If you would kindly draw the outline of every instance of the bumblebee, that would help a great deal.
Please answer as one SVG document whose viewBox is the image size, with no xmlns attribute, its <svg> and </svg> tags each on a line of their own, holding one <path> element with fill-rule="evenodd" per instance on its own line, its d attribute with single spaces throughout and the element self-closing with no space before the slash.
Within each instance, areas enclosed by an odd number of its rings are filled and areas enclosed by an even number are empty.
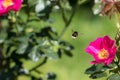
<svg viewBox="0 0 120 80">
<path fill-rule="evenodd" d="M 74 39 L 78 37 L 78 32 L 77 31 L 73 31 L 72 36 L 73 40 Z"/>
</svg>

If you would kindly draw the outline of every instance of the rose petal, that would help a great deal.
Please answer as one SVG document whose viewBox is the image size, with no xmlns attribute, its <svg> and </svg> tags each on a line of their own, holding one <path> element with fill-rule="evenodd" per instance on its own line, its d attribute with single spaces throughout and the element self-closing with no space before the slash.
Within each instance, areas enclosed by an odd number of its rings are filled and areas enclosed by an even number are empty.
<svg viewBox="0 0 120 80">
<path fill-rule="evenodd" d="M 91 64 L 97 64 L 104 63 L 105 65 L 109 65 L 113 60 L 116 54 L 116 48 L 115 41 L 111 39 L 110 38 L 109 36 L 105 36 L 102 38 L 103 37 L 98 38 L 94 41 L 90 43 L 86 49 L 86 52 L 93 56 L 93 57 L 95 60 L 96 61 L 92 61 Z M 99 58 L 98 53 L 99 55 L 99 51 L 103 50 L 101 49 L 105 49 L 108 53 L 108 57 L 106 58 L 102 58 L 104 59 Z"/>
</svg>

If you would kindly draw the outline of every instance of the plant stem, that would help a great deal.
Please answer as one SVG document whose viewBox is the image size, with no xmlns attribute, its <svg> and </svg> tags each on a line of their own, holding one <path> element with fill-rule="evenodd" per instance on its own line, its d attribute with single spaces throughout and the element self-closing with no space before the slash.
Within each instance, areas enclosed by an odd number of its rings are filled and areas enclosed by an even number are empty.
<svg viewBox="0 0 120 80">
<path fill-rule="evenodd" d="M 35 70 L 41 66 L 46 63 L 48 58 L 46 56 L 43 61 L 41 62 L 43 63 L 40 63 L 28 71 L 30 72 L 34 70 Z"/>
<path fill-rule="evenodd" d="M 17 26 L 17 23 L 15 21 L 15 24 L 16 34 L 18 37 L 19 33 L 20 35 L 19 30 Z"/>
<path fill-rule="evenodd" d="M 58 39 L 60 40 L 61 38 L 64 34 L 68 28 L 75 14 L 75 6 L 72 10 L 72 13 L 68 21 L 66 22 L 64 27 Z M 64 16 L 66 15 L 64 14 L 63 14 Z"/>
</svg>

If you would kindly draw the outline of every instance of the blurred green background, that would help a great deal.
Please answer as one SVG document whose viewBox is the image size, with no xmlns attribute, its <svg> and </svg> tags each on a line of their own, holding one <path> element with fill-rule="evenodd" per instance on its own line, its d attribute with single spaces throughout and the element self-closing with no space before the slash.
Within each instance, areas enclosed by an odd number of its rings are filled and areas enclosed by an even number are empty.
<svg viewBox="0 0 120 80">
<path fill-rule="evenodd" d="M 91 8 L 85 7 L 84 5 L 84 7 L 77 10 L 75 15 L 69 27 L 66 31 L 62 37 L 62 39 L 67 41 L 72 44 L 75 48 L 72 52 L 73 52 L 73 57 L 69 57 L 65 55 L 63 55 L 61 59 L 55 60 L 48 60 L 48 62 L 44 65 L 37 69 L 43 72 L 41 75 L 36 74 L 33 72 L 32 74 L 36 76 L 37 77 L 41 76 L 43 77 L 47 77 L 43 75 L 49 72 L 53 72 L 57 74 L 57 79 L 55 80 L 94 80 L 89 78 L 89 75 L 87 75 L 84 73 L 87 68 L 91 66 L 92 65 L 88 63 L 93 60 L 93 58 L 85 52 L 85 49 L 90 42 L 94 40 L 98 37 L 106 35 L 109 35 L 113 40 L 117 31 L 117 28 L 114 20 L 114 16 L 112 19 L 108 19 L 110 18 L 105 16 L 103 17 L 101 17 L 97 15 L 93 15 Z M 55 11 L 57 12 L 53 12 L 50 16 L 50 18 L 52 18 L 55 23 L 50 24 L 42 24 L 45 25 L 52 25 L 59 33 L 60 34 L 64 26 L 64 23 L 62 18 L 60 17 L 62 16 L 59 11 Z M 40 62 L 34 62 L 34 63 L 31 61 L 24 61 L 24 62 L 23 66 L 28 68 L 26 69 L 31 69 L 31 68 L 39 63 Z M 72 35 L 72 30 L 75 31 L 77 31 L 83 34 L 79 34 L 79 36 L 75 39 L 73 39 L 71 35 Z M 29 78 L 24 76 L 21 76 L 17 79 L 22 80 L 29 80 Z M 107 78 L 103 77 L 105 78 L 101 78 L 98 80 L 104 80 Z M 71 12 L 68 11 L 68 16 L 69 16 Z"/>
</svg>

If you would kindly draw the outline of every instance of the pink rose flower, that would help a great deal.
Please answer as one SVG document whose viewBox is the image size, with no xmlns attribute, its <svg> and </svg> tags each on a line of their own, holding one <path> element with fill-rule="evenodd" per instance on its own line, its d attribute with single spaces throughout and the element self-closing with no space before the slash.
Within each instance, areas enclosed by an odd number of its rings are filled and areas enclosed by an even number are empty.
<svg viewBox="0 0 120 80">
<path fill-rule="evenodd" d="M 16 12 L 20 10 L 22 2 L 22 0 L 0 0 L 0 16 L 1 16 L 7 13 L 11 10 L 15 11 Z"/>
<path fill-rule="evenodd" d="M 116 54 L 116 50 L 115 41 L 111 39 L 110 38 L 109 36 L 105 36 L 102 38 L 103 37 L 98 38 L 94 41 L 90 43 L 86 49 L 86 53 L 87 52 L 94 57 L 95 61 L 92 61 L 91 64 L 95 64 L 104 63 L 105 65 L 109 65 L 113 60 Z"/>
</svg>

